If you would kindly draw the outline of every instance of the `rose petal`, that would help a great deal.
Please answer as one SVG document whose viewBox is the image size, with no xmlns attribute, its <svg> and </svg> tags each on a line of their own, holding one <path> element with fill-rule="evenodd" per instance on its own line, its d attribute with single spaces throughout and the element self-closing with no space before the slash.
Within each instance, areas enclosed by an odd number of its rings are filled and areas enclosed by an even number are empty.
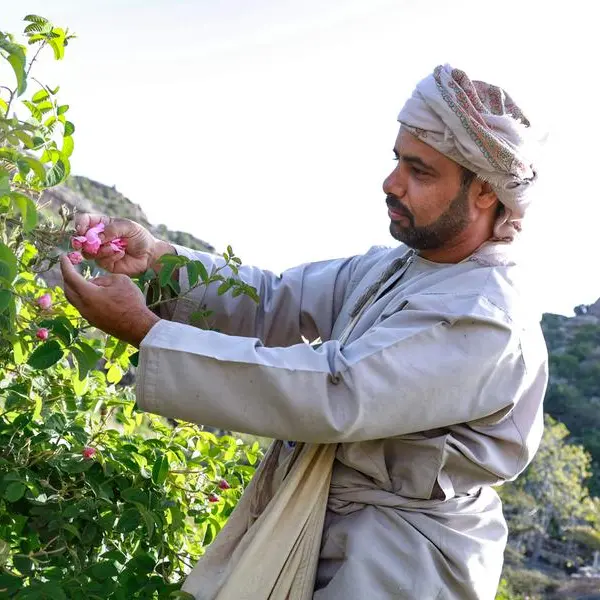
<svg viewBox="0 0 600 600">
<path fill-rule="evenodd" d="M 92 240 L 87 240 L 85 244 L 83 244 L 83 250 L 88 254 L 93 255 L 97 254 L 101 244 L 100 240 L 96 236 L 96 239 Z"/>
<path fill-rule="evenodd" d="M 122 240 L 121 238 L 116 238 L 109 243 L 111 249 L 115 252 L 120 252 L 124 251 L 127 246 L 127 244 L 126 240 Z"/>
<path fill-rule="evenodd" d="M 92 235 L 96 235 L 105 231 L 105 224 L 101 222 L 96 225 L 96 226 L 92 227 L 86 232 L 86 236 L 91 233 Z"/>
<path fill-rule="evenodd" d="M 80 250 L 83 246 L 83 244 L 87 242 L 87 238 L 84 236 L 76 236 L 71 239 L 71 243 L 72 247 L 76 250 Z"/>
<path fill-rule="evenodd" d="M 83 257 L 81 253 L 79 252 L 71 252 L 67 254 L 67 256 L 69 260 L 73 265 L 77 265 L 81 263 L 83 261 Z"/>
<path fill-rule="evenodd" d="M 46 293 L 41 296 L 37 299 L 37 303 L 39 307 L 43 310 L 48 310 L 52 305 L 52 298 L 50 294 Z"/>
</svg>

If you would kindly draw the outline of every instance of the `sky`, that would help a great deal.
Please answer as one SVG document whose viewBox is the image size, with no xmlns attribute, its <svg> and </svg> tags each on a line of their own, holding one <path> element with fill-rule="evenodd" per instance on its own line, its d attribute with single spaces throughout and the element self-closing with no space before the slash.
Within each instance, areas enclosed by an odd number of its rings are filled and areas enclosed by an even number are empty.
<svg viewBox="0 0 600 600">
<path fill-rule="evenodd" d="M 374 245 L 393 245 L 381 182 L 394 166 L 392 150 L 398 126 L 396 116 L 418 81 L 444 62 L 465 70 L 470 77 L 503 86 L 519 104 L 539 132 L 549 134 L 539 165 L 540 178 L 523 237 L 524 259 L 532 286 L 527 299 L 540 311 L 570 314 L 575 305 L 592 303 L 600 297 L 598 151 L 600 120 L 595 116 L 600 90 L 597 73 L 597 22 L 587 1 L 554 3 L 518 0 L 501 2 L 389 0 L 104 0 L 1 0 L 0 30 L 21 31 L 23 17 L 29 13 L 40 14 L 78 34 L 61 62 L 41 60 L 36 75 L 47 84 L 61 83 L 60 100 L 71 105 L 70 116 L 76 127 L 72 172 L 115 187 L 144 209 L 151 222 L 192 233 L 222 250 L 230 243 L 244 262 L 277 272 L 301 263 L 363 253 Z"/>
</svg>

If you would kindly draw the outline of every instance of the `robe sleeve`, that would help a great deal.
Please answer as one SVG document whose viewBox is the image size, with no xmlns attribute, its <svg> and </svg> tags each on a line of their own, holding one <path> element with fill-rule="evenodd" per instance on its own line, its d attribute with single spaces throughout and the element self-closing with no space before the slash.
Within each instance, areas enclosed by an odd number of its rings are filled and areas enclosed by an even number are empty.
<svg viewBox="0 0 600 600">
<path fill-rule="evenodd" d="M 405 308 L 385 318 L 360 337 L 345 346 L 334 340 L 315 348 L 302 343 L 286 348 L 267 348 L 257 339 L 230 336 L 163 321 L 154 326 L 142 343 L 137 381 L 137 403 L 146 411 L 225 429 L 274 438 L 319 443 L 356 442 L 406 434 L 484 418 L 497 414 L 505 417 L 529 387 L 542 384 L 543 359 L 529 371 L 525 368 L 519 331 L 482 296 L 466 302 L 474 308 L 465 312 L 452 313 L 453 296 L 425 295 L 408 302 Z"/>
<path fill-rule="evenodd" d="M 360 257 L 353 257 L 305 264 L 285 271 L 278 276 L 266 270 L 244 265 L 239 268 L 239 275 L 242 280 L 256 288 L 260 299 L 258 304 L 245 295 L 233 298 L 231 294 L 217 295 L 218 284 L 194 289 L 185 296 L 163 306 L 158 314 L 161 318 L 181 323 L 189 323 L 191 314 L 201 307 L 214 312 L 210 319 L 210 327 L 225 334 L 257 338 L 268 346 L 287 346 L 302 342 L 302 336 L 312 341 L 318 338 L 325 340 L 330 338 L 332 328 L 343 301 L 355 266 Z M 220 257 L 174 245 L 178 254 L 203 263 L 209 273 L 224 265 L 224 260 Z M 186 269 L 180 269 L 179 282 L 182 293 L 188 292 L 189 286 Z M 226 277 L 233 275 L 229 269 L 225 269 L 220 273 Z"/>
</svg>

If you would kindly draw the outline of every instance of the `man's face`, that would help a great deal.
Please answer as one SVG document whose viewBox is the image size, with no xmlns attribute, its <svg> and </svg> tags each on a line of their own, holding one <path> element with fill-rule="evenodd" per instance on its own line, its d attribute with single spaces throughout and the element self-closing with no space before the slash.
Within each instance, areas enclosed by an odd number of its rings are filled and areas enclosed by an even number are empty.
<svg viewBox="0 0 600 600">
<path fill-rule="evenodd" d="M 442 248 L 465 230 L 470 222 L 470 207 L 468 186 L 463 185 L 463 170 L 458 164 L 418 139 L 401 127 L 393 150 L 399 163 L 385 180 L 383 185 L 391 221 L 390 232 L 394 238 L 417 250 L 432 250 Z"/>
</svg>

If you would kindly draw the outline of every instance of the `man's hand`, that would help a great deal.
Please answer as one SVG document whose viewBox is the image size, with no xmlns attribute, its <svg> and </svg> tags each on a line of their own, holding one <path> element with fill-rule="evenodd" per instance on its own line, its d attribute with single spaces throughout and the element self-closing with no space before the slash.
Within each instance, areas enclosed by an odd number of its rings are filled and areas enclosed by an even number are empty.
<svg viewBox="0 0 600 600">
<path fill-rule="evenodd" d="M 112 273 L 121 274 L 132 276 L 138 275 L 154 267 L 156 262 L 163 254 L 176 252 L 168 244 L 157 239 L 145 228 L 129 219 L 113 218 L 102 215 L 78 214 L 75 218 L 75 228 L 79 236 L 83 235 L 91 228 L 102 222 L 105 226 L 104 232 L 99 236 L 103 244 L 97 254 L 92 256 L 84 253 L 86 259 L 94 259 L 100 267 Z M 107 243 L 116 239 L 121 239 L 125 245 L 124 251 L 116 252 Z"/>
<path fill-rule="evenodd" d="M 137 286 L 127 276 L 122 274 L 101 276 L 89 281 L 82 277 L 75 269 L 66 256 L 61 256 L 61 268 L 64 280 L 65 294 L 67 298 L 91 324 L 107 333 L 138 347 L 143 339 L 150 330 L 160 319 L 146 307 L 144 296 Z"/>
</svg>

